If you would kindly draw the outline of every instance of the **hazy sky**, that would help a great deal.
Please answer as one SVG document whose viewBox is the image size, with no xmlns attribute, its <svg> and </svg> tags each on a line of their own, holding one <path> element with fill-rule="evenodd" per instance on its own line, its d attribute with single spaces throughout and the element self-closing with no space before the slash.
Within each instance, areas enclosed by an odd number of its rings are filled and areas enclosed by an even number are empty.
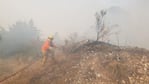
<svg viewBox="0 0 149 84">
<path fill-rule="evenodd" d="M 0 26 L 5 27 L 3 28 L 8 28 L 17 21 L 21 20 L 24 21 L 28 21 L 32 18 L 34 22 L 36 27 L 41 30 L 43 38 L 44 37 L 45 37 L 52 33 L 58 32 L 60 36 L 65 37 L 71 33 L 72 32 L 78 32 L 82 34 L 89 29 L 95 24 L 95 12 L 99 11 L 102 9 L 109 9 L 109 21 L 113 23 L 117 23 L 120 24 L 120 28 L 119 26 L 120 33 L 119 37 L 122 45 L 137 45 L 143 47 L 149 48 L 149 42 L 148 44 L 149 38 L 149 0 L 0 0 Z M 110 9 L 111 7 L 118 7 L 115 9 Z"/>
</svg>

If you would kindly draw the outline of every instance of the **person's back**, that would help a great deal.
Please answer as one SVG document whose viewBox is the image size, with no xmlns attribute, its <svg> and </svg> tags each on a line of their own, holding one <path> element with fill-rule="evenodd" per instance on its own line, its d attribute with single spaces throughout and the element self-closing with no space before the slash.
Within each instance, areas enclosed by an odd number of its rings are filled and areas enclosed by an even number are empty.
<svg viewBox="0 0 149 84">
<path fill-rule="evenodd" d="M 49 49 L 50 45 L 50 41 L 51 40 L 47 39 L 42 46 L 42 51 L 47 51 Z"/>
</svg>

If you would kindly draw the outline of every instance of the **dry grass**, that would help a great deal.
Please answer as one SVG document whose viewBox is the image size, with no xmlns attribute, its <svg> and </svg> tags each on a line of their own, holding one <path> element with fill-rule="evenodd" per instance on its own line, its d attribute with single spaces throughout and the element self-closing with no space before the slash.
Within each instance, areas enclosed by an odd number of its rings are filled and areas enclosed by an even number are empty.
<svg viewBox="0 0 149 84">
<path fill-rule="evenodd" d="M 55 60 L 53 60 L 49 58 L 47 62 L 43 67 L 41 64 L 41 60 L 38 61 L 27 69 L 11 79 L 10 79 L 2 83 L 5 84 L 149 84 L 149 55 L 149 51 L 144 50 L 140 49 L 125 49 L 117 50 L 117 47 L 100 46 L 98 45 L 100 44 L 89 47 L 88 49 L 80 49 L 83 51 L 79 51 L 75 53 L 69 53 L 66 54 L 60 51 L 57 51 L 55 58 Z M 88 46 L 84 47 L 87 48 L 87 47 Z M 93 47 L 95 48 L 90 48 Z"/>
</svg>

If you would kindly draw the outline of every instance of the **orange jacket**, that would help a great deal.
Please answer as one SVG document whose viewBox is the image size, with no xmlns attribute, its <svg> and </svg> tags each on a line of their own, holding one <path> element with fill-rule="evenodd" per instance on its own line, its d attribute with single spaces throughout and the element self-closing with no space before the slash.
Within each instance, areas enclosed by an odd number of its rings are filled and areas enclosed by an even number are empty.
<svg viewBox="0 0 149 84">
<path fill-rule="evenodd" d="M 47 39 L 42 46 L 42 51 L 47 51 L 51 45 L 51 41 L 48 39 Z"/>
</svg>

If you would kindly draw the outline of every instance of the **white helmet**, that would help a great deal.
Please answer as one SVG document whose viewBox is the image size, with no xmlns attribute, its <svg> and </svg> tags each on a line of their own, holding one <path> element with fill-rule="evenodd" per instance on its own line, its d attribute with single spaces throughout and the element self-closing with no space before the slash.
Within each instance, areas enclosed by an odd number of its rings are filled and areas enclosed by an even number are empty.
<svg viewBox="0 0 149 84">
<path fill-rule="evenodd" d="M 48 39 L 52 39 L 52 41 L 54 37 L 52 36 L 54 35 L 50 35 L 48 38 Z"/>
</svg>

